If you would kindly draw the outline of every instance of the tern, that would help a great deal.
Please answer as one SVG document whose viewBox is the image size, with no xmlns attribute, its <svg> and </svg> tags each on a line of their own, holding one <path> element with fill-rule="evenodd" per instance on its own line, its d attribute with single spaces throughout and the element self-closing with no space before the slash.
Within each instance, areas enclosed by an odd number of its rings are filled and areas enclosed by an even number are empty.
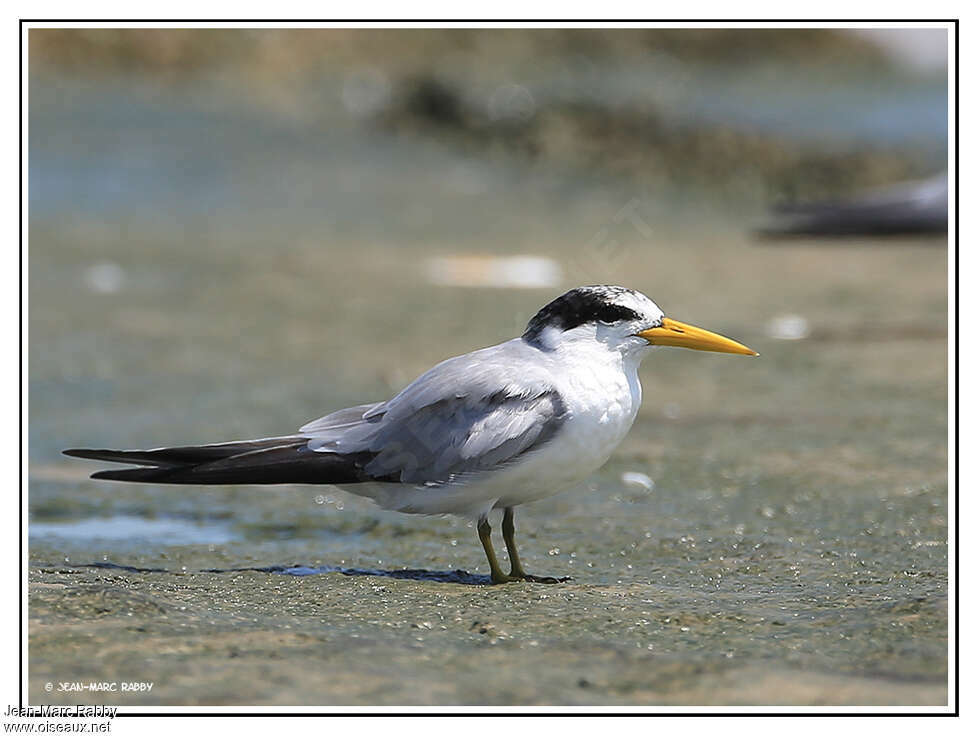
<svg viewBox="0 0 980 738">
<path fill-rule="evenodd" d="M 899 236 L 915 234 L 948 233 L 948 175 L 944 173 L 926 179 L 911 181 L 867 191 L 850 198 L 781 206 L 776 209 L 776 221 L 759 232 L 762 237 L 796 236 Z"/>
<path fill-rule="evenodd" d="M 418 377 L 390 400 L 342 409 L 308 423 L 293 435 L 223 443 L 138 450 L 70 449 L 63 452 L 69 456 L 127 463 L 136 467 L 95 472 L 91 478 L 159 484 L 328 484 L 371 499 L 383 508 L 414 514 L 454 514 L 475 520 L 494 584 L 515 581 L 556 582 L 556 578 L 527 575 L 521 563 L 515 539 L 514 508 L 570 488 L 603 465 L 634 423 L 642 399 L 638 370 L 641 360 L 657 347 L 675 347 L 754 356 L 758 353 L 729 338 L 667 317 L 653 301 L 637 291 L 613 285 L 593 285 L 571 289 L 536 312 L 520 337 L 441 362 Z M 510 563 L 509 574 L 501 568 L 492 545 L 489 515 L 493 509 L 503 509 L 502 532 Z"/>
</svg>

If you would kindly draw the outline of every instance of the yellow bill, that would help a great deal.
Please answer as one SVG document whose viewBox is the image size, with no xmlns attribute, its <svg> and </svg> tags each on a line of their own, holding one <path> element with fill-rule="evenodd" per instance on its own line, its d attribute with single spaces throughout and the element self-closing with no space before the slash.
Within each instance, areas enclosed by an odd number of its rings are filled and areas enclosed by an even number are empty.
<svg viewBox="0 0 980 738">
<path fill-rule="evenodd" d="M 642 331 L 637 334 L 653 345 L 664 346 L 674 346 L 697 350 L 757 356 L 757 352 L 735 341 L 723 336 L 692 325 L 664 317 L 661 326 Z"/>
</svg>

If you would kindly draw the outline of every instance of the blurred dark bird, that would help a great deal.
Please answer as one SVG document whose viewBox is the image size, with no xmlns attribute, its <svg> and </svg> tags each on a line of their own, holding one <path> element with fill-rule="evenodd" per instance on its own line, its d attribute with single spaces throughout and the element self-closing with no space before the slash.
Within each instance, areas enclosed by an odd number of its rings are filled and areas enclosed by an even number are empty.
<svg viewBox="0 0 980 738">
<path fill-rule="evenodd" d="M 772 223 L 759 230 L 759 235 L 768 238 L 791 236 L 890 236 L 946 233 L 948 226 L 948 178 L 945 172 L 930 178 L 906 182 L 900 184 L 868 191 L 851 198 L 781 205 L 774 208 Z"/>
</svg>

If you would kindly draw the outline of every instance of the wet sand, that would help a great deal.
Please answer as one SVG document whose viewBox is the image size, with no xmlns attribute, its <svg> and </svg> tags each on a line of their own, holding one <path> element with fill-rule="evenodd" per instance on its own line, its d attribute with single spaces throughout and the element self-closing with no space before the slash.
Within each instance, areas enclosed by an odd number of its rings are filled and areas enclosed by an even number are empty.
<svg viewBox="0 0 980 738">
<path fill-rule="evenodd" d="M 945 620 L 943 599 L 916 598 L 884 603 L 877 598 L 848 596 L 845 601 L 816 607 L 805 595 L 776 599 L 762 591 L 719 594 L 714 587 L 699 595 L 682 586 L 669 587 L 640 583 L 598 585 L 581 581 L 559 586 L 473 586 L 343 574 L 297 577 L 262 574 L 124 574 L 53 567 L 33 571 L 31 589 L 31 702 L 220 705 L 914 705 L 945 704 L 946 695 L 936 652 L 932 669 L 919 661 L 912 676 L 902 662 L 935 634 Z M 45 681 L 154 681 L 151 692 L 141 695 L 43 692 Z"/>
</svg>

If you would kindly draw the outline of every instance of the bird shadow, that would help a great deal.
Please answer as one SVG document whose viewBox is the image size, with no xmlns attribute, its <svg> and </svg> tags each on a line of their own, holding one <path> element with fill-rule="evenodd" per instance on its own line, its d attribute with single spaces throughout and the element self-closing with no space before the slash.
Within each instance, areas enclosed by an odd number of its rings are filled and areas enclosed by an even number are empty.
<svg viewBox="0 0 980 738">
<path fill-rule="evenodd" d="M 296 576 L 309 576 L 330 573 L 338 573 L 348 576 L 365 576 L 409 580 L 485 586 L 492 583 L 488 575 L 473 574 L 461 569 L 449 571 L 436 571 L 421 569 L 398 569 L 394 570 L 370 569 L 330 566 L 275 565 L 263 567 L 208 568 L 198 570 L 199 573 L 227 574 L 232 573 L 255 572 Z M 187 570 L 176 572 L 161 568 L 148 568 L 125 565 L 106 561 L 73 565 L 69 568 L 89 568 L 106 569 L 139 573 L 188 574 Z"/>
<path fill-rule="evenodd" d="M 394 570 L 370 569 L 330 566 L 310 567 L 301 565 L 285 566 L 278 565 L 266 567 L 251 567 L 224 569 L 203 569 L 202 572 L 215 573 L 235 573 L 252 571 L 281 574 L 292 576 L 308 576 L 329 573 L 338 573 L 349 576 L 383 577 L 397 579 L 451 583 L 469 585 L 488 585 L 492 583 L 489 576 L 470 573 L 464 570 L 436 571 L 421 569 L 398 569 Z"/>
</svg>

